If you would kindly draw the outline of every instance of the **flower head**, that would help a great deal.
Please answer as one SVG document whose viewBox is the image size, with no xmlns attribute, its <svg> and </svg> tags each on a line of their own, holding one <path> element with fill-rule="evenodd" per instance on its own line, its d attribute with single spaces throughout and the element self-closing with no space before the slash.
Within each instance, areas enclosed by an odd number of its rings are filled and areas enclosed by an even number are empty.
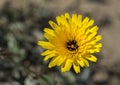
<svg viewBox="0 0 120 85">
<path fill-rule="evenodd" d="M 88 60 L 96 63 L 97 59 L 92 53 L 99 52 L 102 46 L 102 44 L 97 41 L 100 41 L 102 37 L 99 35 L 97 35 L 98 28 L 97 26 L 93 26 L 94 22 L 94 20 L 90 19 L 87 16 L 86 18 L 82 20 L 82 16 L 80 15 L 74 14 L 73 13 L 71 17 L 68 13 L 66 13 L 64 14 L 56 17 L 56 19 L 57 23 L 53 22 L 54 21 L 49 21 L 49 23 L 52 28 L 53 29 L 47 28 L 45 28 L 44 31 L 44 37 L 48 40 L 46 41 L 38 41 L 38 45 L 39 45 L 47 50 L 40 55 L 45 56 L 44 60 L 46 60 L 51 59 L 51 60 L 48 67 L 50 68 L 56 66 L 61 66 L 61 71 L 64 72 L 69 71 L 73 65 L 73 68 L 76 73 L 78 73 L 80 72 L 80 67 L 89 67 L 89 63 Z"/>
</svg>

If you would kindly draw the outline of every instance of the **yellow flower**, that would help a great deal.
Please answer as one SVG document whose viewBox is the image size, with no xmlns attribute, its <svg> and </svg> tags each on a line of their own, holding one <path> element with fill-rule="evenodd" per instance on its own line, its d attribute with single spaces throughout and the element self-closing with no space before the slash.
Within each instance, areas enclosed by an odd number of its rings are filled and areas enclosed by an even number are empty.
<svg viewBox="0 0 120 85">
<path fill-rule="evenodd" d="M 102 44 L 97 41 L 100 41 L 102 37 L 99 35 L 97 35 L 98 28 L 97 26 L 93 26 L 94 20 L 90 19 L 87 16 L 86 18 L 82 20 L 82 16 L 81 15 L 73 14 L 72 13 L 72 17 L 67 13 L 64 14 L 56 17 L 56 19 L 57 23 L 53 22 L 54 21 L 49 21 L 49 23 L 52 28 L 53 29 L 47 28 L 45 28 L 44 31 L 44 37 L 48 40 L 46 41 L 38 41 L 38 45 L 39 45 L 47 50 L 40 55 L 45 56 L 44 60 L 47 60 L 51 58 L 51 60 L 48 67 L 50 68 L 56 66 L 61 66 L 61 71 L 64 72 L 69 71 L 73 65 L 73 68 L 76 73 L 78 73 L 80 72 L 80 67 L 89 67 L 89 63 L 88 60 L 96 63 L 97 59 L 92 53 L 99 52 L 102 46 Z"/>
</svg>

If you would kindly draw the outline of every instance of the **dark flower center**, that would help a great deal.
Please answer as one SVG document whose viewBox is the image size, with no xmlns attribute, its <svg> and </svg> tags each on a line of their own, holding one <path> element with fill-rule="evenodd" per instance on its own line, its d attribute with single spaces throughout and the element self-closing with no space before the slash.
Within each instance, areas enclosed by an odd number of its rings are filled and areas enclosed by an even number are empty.
<svg viewBox="0 0 120 85">
<path fill-rule="evenodd" d="M 76 49 L 80 46 L 78 46 L 76 40 L 70 40 L 67 42 L 67 46 L 66 46 L 69 51 L 73 51 L 78 50 Z"/>
</svg>

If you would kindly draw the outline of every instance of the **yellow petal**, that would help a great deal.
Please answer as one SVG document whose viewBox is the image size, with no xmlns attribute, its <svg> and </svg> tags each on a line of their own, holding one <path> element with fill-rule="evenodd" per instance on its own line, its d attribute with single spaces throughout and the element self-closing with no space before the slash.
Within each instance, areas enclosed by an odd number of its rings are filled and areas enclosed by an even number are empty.
<svg viewBox="0 0 120 85">
<path fill-rule="evenodd" d="M 54 31 L 52 29 L 48 28 L 44 28 L 44 32 L 52 34 L 54 34 Z"/>
<path fill-rule="evenodd" d="M 71 60 L 67 59 L 69 60 L 66 60 L 65 64 L 62 66 L 61 71 L 64 72 L 69 71 L 72 65 L 72 64 Z"/>
<path fill-rule="evenodd" d="M 61 26 L 68 25 L 68 21 L 66 19 L 64 15 L 62 15 L 57 17 L 56 18 L 57 22 L 59 26 Z"/>
<path fill-rule="evenodd" d="M 57 55 L 55 54 L 50 54 L 46 56 L 45 55 L 44 61 L 45 61 Z"/>
<path fill-rule="evenodd" d="M 66 58 L 62 56 L 60 56 L 60 58 L 57 64 L 57 66 L 59 66 L 64 63 Z"/>
<path fill-rule="evenodd" d="M 38 43 L 36 43 L 46 49 L 53 49 L 54 48 L 54 44 L 53 46 L 50 42 L 41 41 L 38 41 Z"/>
<path fill-rule="evenodd" d="M 52 21 L 50 19 L 49 23 L 51 27 L 55 30 L 58 28 L 58 25 Z"/>
<path fill-rule="evenodd" d="M 100 49 L 102 48 L 96 48 L 95 47 L 94 52 L 100 52 Z"/>
<path fill-rule="evenodd" d="M 101 45 L 103 44 L 99 43 L 94 46 L 94 47 L 99 48 L 103 46 Z"/>
<path fill-rule="evenodd" d="M 77 60 L 77 62 L 81 65 L 79 66 L 84 67 L 85 65 L 83 61 L 81 60 Z"/>
<path fill-rule="evenodd" d="M 57 56 L 53 58 L 50 62 L 48 67 L 50 68 L 56 66 L 58 61 L 59 61 L 60 57 L 61 56 Z"/>
<path fill-rule="evenodd" d="M 97 58 L 93 55 L 89 55 L 91 56 L 87 56 L 86 58 L 91 61 L 94 62 L 98 61 L 97 60 Z"/>
<path fill-rule="evenodd" d="M 50 41 L 51 40 L 55 37 L 51 36 L 51 34 L 45 33 L 44 33 L 44 37 Z"/>
<path fill-rule="evenodd" d="M 94 53 L 96 51 L 94 49 L 93 49 L 86 50 L 90 53 Z"/>
<path fill-rule="evenodd" d="M 102 39 L 102 37 L 103 36 L 99 35 L 95 37 L 96 39 L 95 40 L 96 42 Z"/>
<path fill-rule="evenodd" d="M 63 14 L 61 17 L 61 22 L 62 20 L 61 26 L 65 26 L 65 28 L 69 28 L 70 24 L 70 19 L 66 19 L 66 18 Z M 69 16 L 68 15 L 68 17 L 69 17 Z M 62 30 L 62 27 L 61 28 Z M 63 29 L 64 29 L 64 28 L 63 27 Z"/>
<path fill-rule="evenodd" d="M 93 26 L 95 27 L 90 28 L 90 32 L 93 32 L 91 33 L 96 32 L 98 31 L 98 27 L 97 26 Z"/>
<path fill-rule="evenodd" d="M 77 19 L 77 15 L 75 14 L 73 14 L 72 17 L 72 21 L 75 25 Z"/>
<path fill-rule="evenodd" d="M 51 51 L 49 50 L 44 51 L 41 55 L 43 56 L 48 55 L 52 53 L 53 54 L 57 53 L 56 52 L 55 50 Z"/>
<path fill-rule="evenodd" d="M 68 19 L 70 18 L 70 15 L 67 13 L 65 13 L 65 18 Z"/>
<path fill-rule="evenodd" d="M 76 24 L 79 26 L 77 27 L 81 27 L 82 15 L 78 15 L 78 20 L 77 18 Z"/>
<path fill-rule="evenodd" d="M 92 18 L 87 24 L 86 28 L 87 28 L 93 25 L 94 24 L 94 20 Z"/>
<path fill-rule="evenodd" d="M 84 63 L 86 67 L 89 67 L 89 62 L 85 59 L 81 58 L 81 59 Z"/>
<path fill-rule="evenodd" d="M 88 23 L 89 19 L 87 16 L 83 21 L 82 23 L 84 24 L 84 25 Z"/>
<path fill-rule="evenodd" d="M 93 37 L 98 33 L 96 32 L 91 33 L 93 34 L 88 35 L 87 39 L 85 40 L 87 41 L 91 41 L 89 40 L 93 39 Z"/>
<path fill-rule="evenodd" d="M 57 17 L 56 18 L 57 24 L 60 25 L 61 25 L 62 21 L 60 16 L 59 16 Z"/>
<path fill-rule="evenodd" d="M 80 71 L 80 66 L 78 65 L 73 64 L 73 67 L 76 73 L 79 73 Z"/>
<path fill-rule="evenodd" d="M 45 32 L 52 36 L 55 36 L 54 31 L 52 29 L 46 28 L 45 27 L 44 32 Z"/>
<path fill-rule="evenodd" d="M 95 47 L 97 42 L 101 40 L 103 38 L 99 35 L 95 37 L 95 39 L 90 38 L 92 39 L 90 40 L 86 40 L 86 42 L 89 41 L 88 45 L 89 44 L 90 45 L 94 45 L 94 47 Z M 98 46 L 102 47 L 102 44 L 98 44 L 100 45 L 97 45 Z"/>
</svg>

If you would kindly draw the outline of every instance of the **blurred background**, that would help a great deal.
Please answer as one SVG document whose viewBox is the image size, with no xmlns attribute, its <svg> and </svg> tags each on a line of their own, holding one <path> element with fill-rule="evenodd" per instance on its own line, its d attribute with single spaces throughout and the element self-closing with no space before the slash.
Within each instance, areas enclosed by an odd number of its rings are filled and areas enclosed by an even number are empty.
<svg viewBox="0 0 120 85">
<path fill-rule="evenodd" d="M 120 9 L 119 11 L 120 0 L 0 0 L 0 85 L 120 85 L 120 37 L 119 39 L 120 33 Z M 71 14 L 74 13 L 81 14 L 84 16 L 82 17 L 88 16 L 93 19 L 95 20 L 95 25 L 96 23 L 99 27 L 99 32 L 103 37 L 102 41 L 103 45 L 101 52 L 96 54 L 98 58 L 98 62 L 96 63 L 90 63 L 90 67 L 88 68 L 81 69 L 81 73 L 77 75 L 72 70 L 68 72 L 64 73 L 61 73 L 59 69 L 55 67 L 56 68 L 48 69 L 48 66 L 47 68 L 48 62 L 43 62 L 43 57 L 40 56 L 40 54 L 43 50 L 36 44 L 38 40 L 43 39 L 43 29 L 46 27 L 50 27 L 48 23 L 49 19 L 55 21 L 55 17 L 64 13 L 67 12 Z"/>
</svg>

